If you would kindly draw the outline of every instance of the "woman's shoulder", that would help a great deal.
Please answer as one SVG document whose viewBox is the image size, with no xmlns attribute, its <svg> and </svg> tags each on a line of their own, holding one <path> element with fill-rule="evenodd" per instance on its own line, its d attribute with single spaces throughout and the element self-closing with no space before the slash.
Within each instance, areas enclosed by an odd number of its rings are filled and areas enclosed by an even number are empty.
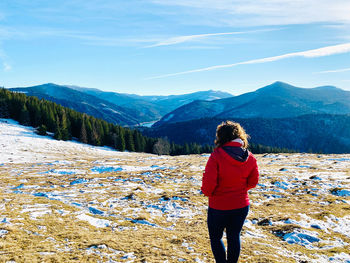
<svg viewBox="0 0 350 263">
<path fill-rule="evenodd" d="M 249 158 L 251 161 L 256 163 L 257 161 L 256 157 L 254 155 L 250 150 L 249 152 Z"/>
<path fill-rule="evenodd" d="M 218 148 L 214 148 L 214 149 L 211 153 L 209 157 L 209 159 L 216 159 L 220 158 L 220 154 L 221 156 L 220 152 L 220 150 L 221 152 L 220 147 L 216 147 Z"/>
</svg>

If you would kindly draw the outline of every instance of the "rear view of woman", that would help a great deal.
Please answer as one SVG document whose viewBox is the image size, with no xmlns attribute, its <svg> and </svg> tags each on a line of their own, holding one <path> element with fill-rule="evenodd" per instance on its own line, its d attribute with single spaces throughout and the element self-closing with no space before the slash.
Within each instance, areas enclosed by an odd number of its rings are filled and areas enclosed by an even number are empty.
<svg viewBox="0 0 350 263">
<path fill-rule="evenodd" d="M 207 221 L 212 251 L 215 259 L 217 263 L 232 262 L 237 262 L 240 254 L 240 233 L 249 209 L 249 205 L 248 190 L 257 186 L 259 175 L 257 162 L 252 153 L 247 150 L 248 144 L 247 135 L 242 127 L 237 123 L 227 121 L 222 123 L 217 127 L 215 144 L 216 148 L 210 156 L 205 168 L 203 176 L 201 189 L 204 194 L 209 197 L 209 204 Z M 226 229 L 227 240 L 227 255 L 222 240 L 223 232 Z"/>
</svg>

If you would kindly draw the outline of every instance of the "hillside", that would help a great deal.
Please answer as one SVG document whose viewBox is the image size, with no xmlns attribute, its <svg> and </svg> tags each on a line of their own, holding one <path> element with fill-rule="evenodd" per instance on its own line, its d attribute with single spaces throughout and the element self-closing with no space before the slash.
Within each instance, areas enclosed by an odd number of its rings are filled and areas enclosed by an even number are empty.
<svg viewBox="0 0 350 263">
<path fill-rule="evenodd" d="M 19 87 L 10 89 L 11 91 L 24 93 L 29 96 L 35 96 L 41 99 L 45 99 L 86 114 L 102 119 L 111 123 L 122 125 L 131 126 L 139 124 L 139 121 L 137 116 L 132 110 L 118 106 L 107 101 L 85 93 L 63 86 L 50 83 L 31 87 Z"/>
<path fill-rule="evenodd" d="M 128 128 L 113 124 L 86 114 L 80 113 L 76 111 L 47 100 L 39 99 L 34 96 L 28 96 L 19 92 L 15 92 L 0 88 L 0 118 L 6 118 L 15 120 L 23 125 L 35 127 L 39 135 L 47 135 L 47 132 L 53 133 L 53 138 L 60 140 L 68 140 L 75 138 L 81 142 L 97 146 L 109 146 L 122 151 L 126 150 L 130 151 L 177 155 L 181 154 L 202 153 L 210 152 L 212 147 L 208 145 L 203 146 L 193 143 L 189 145 L 178 145 L 170 143 L 162 138 L 153 138 L 143 136 L 138 130 Z"/>
<path fill-rule="evenodd" d="M 128 108 L 132 109 L 139 112 L 141 118 L 141 114 L 144 121 L 152 121 L 160 119 L 164 115 L 177 108 L 184 105 L 196 100 L 201 100 L 208 101 L 225 98 L 232 97 L 232 95 L 228 93 L 224 92 L 211 90 L 179 95 L 157 96 L 144 96 L 133 94 L 127 94 L 112 92 L 107 92 L 96 89 L 84 88 L 73 86 L 69 86 L 72 88 L 108 101 L 114 104 Z"/>
<path fill-rule="evenodd" d="M 344 153 L 350 153 L 350 115 L 312 114 L 289 118 L 231 118 L 229 119 L 240 123 L 251 137 L 251 143 L 266 145 L 273 147 L 285 148 L 302 152 Z M 172 141 L 177 143 L 194 142 L 201 144 L 212 144 L 214 140 L 217 125 L 227 119 L 213 118 L 204 118 L 202 119 L 172 123 L 166 123 L 160 126 L 154 126 L 151 128 L 142 130 L 143 135 L 160 137 L 166 136 Z"/>
<path fill-rule="evenodd" d="M 21 126 L 10 120 L 0 119 L 0 197 L 2 201 L 0 205 L 0 253 L 2 261 L 34 262 L 213 262 L 206 224 L 207 199 L 199 193 L 202 174 L 208 155 L 197 155 L 170 157 L 139 153 L 117 152 L 109 148 L 95 147 L 73 142 L 58 141 L 35 134 L 32 128 Z M 257 188 L 250 190 L 251 208 L 242 232 L 242 244 L 241 261 L 249 263 L 264 262 L 276 263 L 315 262 L 324 263 L 328 262 L 341 263 L 350 262 L 350 219 L 349 215 L 350 193 L 350 155 L 272 154 L 257 156 L 261 177 Z"/>
<path fill-rule="evenodd" d="M 30 96 L 34 96 L 46 99 L 76 110 L 110 122 L 126 126 L 135 126 L 144 123 L 156 121 L 169 112 L 181 106 L 189 103 L 195 100 L 212 100 L 222 98 L 232 97 L 231 94 L 212 90 L 180 95 L 160 96 L 144 96 L 102 91 L 97 89 L 85 88 L 74 86 L 65 86 L 49 83 L 41 85 L 29 87 L 12 88 L 11 91 L 23 92 Z"/>
<path fill-rule="evenodd" d="M 343 90 L 330 86 L 326 86 L 308 89 L 295 87 L 291 85 L 281 82 L 276 82 L 272 84 L 252 92 L 229 98 L 210 101 L 195 101 L 189 104 L 183 106 L 167 114 L 158 122 L 153 126 L 160 126 L 166 123 L 172 123 L 210 117 L 221 118 L 283 118 L 294 117 L 309 114 L 350 114 L 350 91 Z"/>
</svg>

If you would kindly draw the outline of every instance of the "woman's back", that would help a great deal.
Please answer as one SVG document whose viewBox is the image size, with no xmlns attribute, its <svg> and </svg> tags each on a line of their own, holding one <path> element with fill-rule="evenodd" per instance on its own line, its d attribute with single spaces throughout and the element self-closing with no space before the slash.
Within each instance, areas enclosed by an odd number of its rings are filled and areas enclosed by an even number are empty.
<svg viewBox="0 0 350 263">
<path fill-rule="evenodd" d="M 211 155 L 208 161 L 205 171 L 203 175 L 202 192 L 209 197 L 209 206 L 215 209 L 224 210 L 237 209 L 249 205 L 248 190 L 256 185 L 258 180 L 258 171 L 255 157 L 247 150 L 241 147 L 242 145 L 238 142 L 228 142 L 222 147 L 217 148 Z"/>
</svg>

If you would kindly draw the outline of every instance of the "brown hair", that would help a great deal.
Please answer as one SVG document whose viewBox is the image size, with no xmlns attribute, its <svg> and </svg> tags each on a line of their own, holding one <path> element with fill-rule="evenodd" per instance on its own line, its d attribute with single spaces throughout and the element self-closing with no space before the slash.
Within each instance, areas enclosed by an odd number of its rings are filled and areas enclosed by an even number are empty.
<svg viewBox="0 0 350 263">
<path fill-rule="evenodd" d="M 225 121 L 223 122 L 217 126 L 216 133 L 216 138 L 214 142 L 217 148 L 222 146 L 226 143 L 233 140 L 238 139 L 238 138 L 242 140 L 244 144 L 243 145 L 244 148 L 248 148 L 248 140 L 249 136 L 245 131 L 242 126 L 238 123 L 230 121 Z"/>
</svg>

